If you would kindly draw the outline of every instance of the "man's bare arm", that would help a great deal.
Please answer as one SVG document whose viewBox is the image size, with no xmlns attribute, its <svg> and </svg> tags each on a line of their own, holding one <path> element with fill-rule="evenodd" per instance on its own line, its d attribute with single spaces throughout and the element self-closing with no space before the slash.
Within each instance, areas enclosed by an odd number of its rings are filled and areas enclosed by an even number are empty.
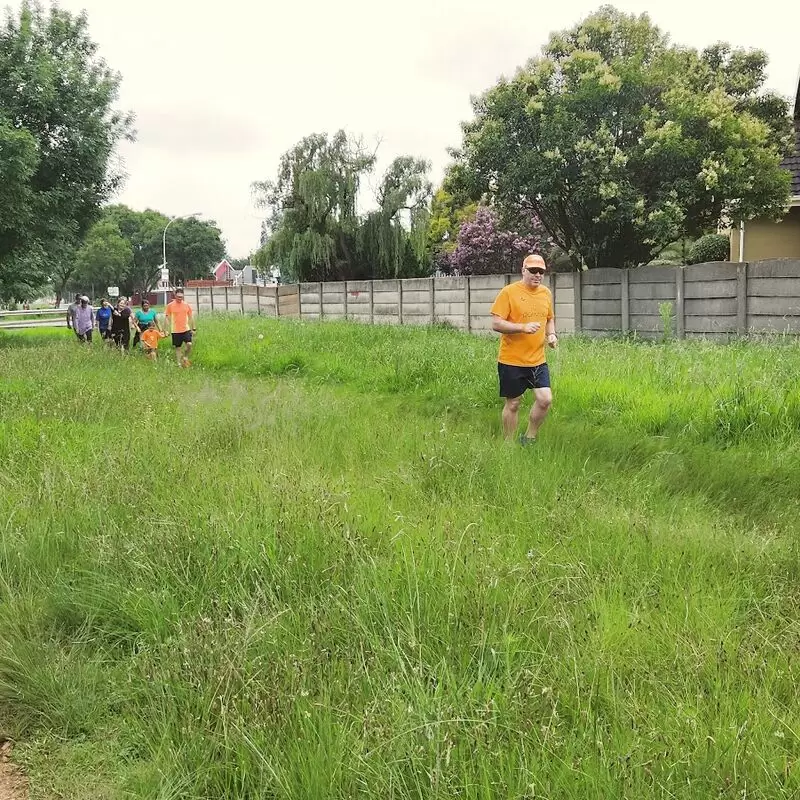
<svg viewBox="0 0 800 800">
<path fill-rule="evenodd" d="M 558 341 L 558 337 L 556 333 L 555 326 L 555 321 L 553 317 L 547 321 L 546 326 L 546 341 L 549 346 L 553 348 L 557 347 Z"/>
<path fill-rule="evenodd" d="M 519 323 L 510 322 L 496 315 L 492 315 L 492 329 L 497 332 L 509 334 L 521 333 L 532 334 L 537 332 L 540 328 L 541 324 L 537 322 Z"/>
</svg>

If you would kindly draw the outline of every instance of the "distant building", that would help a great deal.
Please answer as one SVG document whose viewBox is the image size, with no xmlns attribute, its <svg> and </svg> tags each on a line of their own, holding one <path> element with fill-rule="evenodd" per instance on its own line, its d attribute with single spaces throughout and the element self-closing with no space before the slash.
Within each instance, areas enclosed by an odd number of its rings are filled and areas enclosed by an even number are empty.
<svg viewBox="0 0 800 800">
<path fill-rule="evenodd" d="M 800 259 L 800 82 L 794 108 L 794 125 L 795 145 L 793 154 L 784 160 L 783 166 L 791 174 L 791 188 L 790 207 L 786 216 L 778 222 L 771 220 L 757 218 L 743 223 L 731 231 L 731 241 L 730 260 L 734 262 L 743 261 L 747 262 L 777 258 L 791 258 Z"/>
<path fill-rule="evenodd" d="M 223 259 L 212 270 L 213 279 L 217 281 L 233 281 L 233 269 L 227 260 Z"/>
<path fill-rule="evenodd" d="M 213 268 L 211 279 L 220 282 L 224 282 L 231 286 L 248 285 L 267 285 L 280 283 L 280 269 L 274 268 L 262 271 L 251 265 L 247 265 L 240 270 L 236 270 L 225 258 Z"/>
</svg>

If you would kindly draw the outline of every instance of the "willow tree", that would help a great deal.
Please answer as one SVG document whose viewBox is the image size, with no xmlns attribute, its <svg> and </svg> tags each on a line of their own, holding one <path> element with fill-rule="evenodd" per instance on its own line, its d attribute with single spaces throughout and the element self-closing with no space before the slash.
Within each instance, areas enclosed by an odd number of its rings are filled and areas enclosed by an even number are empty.
<svg viewBox="0 0 800 800">
<path fill-rule="evenodd" d="M 359 142 L 351 141 L 343 130 L 329 138 L 327 134 L 313 134 L 304 138 L 281 158 L 276 180 L 253 183 L 253 191 L 258 205 L 268 210 L 266 243 L 254 256 L 255 265 L 261 267 L 279 265 L 283 274 L 295 280 L 324 280 L 347 275 L 355 261 L 355 250 L 359 221 L 357 213 L 357 198 L 362 178 L 373 168 L 375 156 L 367 153 Z"/>
<path fill-rule="evenodd" d="M 350 140 L 342 130 L 330 138 L 325 134 L 315 134 L 304 138 L 281 158 L 276 180 L 252 184 L 257 203 L 268 210 L 266 239 L 254 258 L 254 265 L 264 268 L 278 266 L 285 277 L 300 281 L 336 280 L 417 275 L 429 273 L 429 249 L 427 239 L 431 185 L 427 177 L 428 162 L 408 156 L 397 157 L 381 178 L 376 198 L 377 210 L 361 215 L 357 203 L 362 181 L 375 167 L 375 154 L 367 152 L 358 140 Z"/>
<path fill-rule="evenodd" d="M 386 278 L 406 277 L 429 273 L 429 252 L 427 235 L 430 218 L 429 204 L 433 188 L 427 174 L 430 168 L 429 162 L 408 156 L 401 156 L 394 160 L 382 178 L 377 195 L 378 209 L 367 215 L 359 229 L 358 244 L 358 255 L 363 271 L 368 272 L 369 277 Z"/>
</svg>

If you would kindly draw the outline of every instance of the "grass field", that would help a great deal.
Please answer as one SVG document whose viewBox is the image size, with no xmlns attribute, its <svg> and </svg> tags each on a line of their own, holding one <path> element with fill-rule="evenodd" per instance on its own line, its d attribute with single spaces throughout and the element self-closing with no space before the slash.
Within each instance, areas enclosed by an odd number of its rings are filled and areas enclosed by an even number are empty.
<svg viewBox="0 0 800 800">
<path fill-rule="evenodd" d="M 191 371 L 175 368 L 165 346 L 159 364 L 77 344 L 62 332 L 0 334 L 0 732 L 15 736 L 37 798 L 258 799 L 281 798 L 790 798 L 800 794 L 800 345 L 790 342 L 650 345 L 623 341 L 565 341 L 552 359 L 555 405 L 535 448 L 521 449 L 501 441 L 494 361 L 497 342 L 437 328 L 412 330 L 269 320 L 202 318 Z"/>
</svg>

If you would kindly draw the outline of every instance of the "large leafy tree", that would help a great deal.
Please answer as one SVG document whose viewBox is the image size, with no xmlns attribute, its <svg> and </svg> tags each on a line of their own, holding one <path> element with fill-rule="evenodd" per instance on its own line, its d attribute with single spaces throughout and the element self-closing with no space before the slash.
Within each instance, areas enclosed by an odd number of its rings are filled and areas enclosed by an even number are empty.
<svg viewBox="0 0 800 800">
<path fill-rule="evenodd" d="M 449 253 L 455 248 L 457 235 L 462 224 L 473 219 L 482 200 L 482 191 L 462 175 L 464 168 L 461 163 L 453 162 L 447 166 L 441 186 L 434 192 L 431 203 L 428 231 L 428 245 L 431 250 L 434 262 L 438 263 L 440 255 Z"/>
<path fill-rule="evenodd" d="M 162 243 L 163 233 L 170 219 L 163 214 L 154 210 L 136 211 L 122 204 L 115 204 L 104 209 L 103 218 L 116 226 L 125 240 L 130 244 L 132 252 L 132 261 L 119 285 L 122 292 L 129 295 L 138 292 L 148 292 L 157 283 L 162 257 Z"/>
<path fill-rule="evenodd" d="M 763 89 L 767 57 L 760 51 L 734 51 L 722 44 L 700 52 L 670 45 L 665 35 L 644 16 L 635 17 L 604 7 L 570 30 L 552 35 L 541 56 L 532 59 L 510 80 L 503 80 L 473 102 L 475 119 L 465 124 L 456 177 L 474 195 L 483 194 L 501 209 L 525 205 L 540 219 L 557 244 L 577 266 L 632 266 L 648 262 L 670 242 L 714 228 L 720 221 L 762 215 L 778 217 L 785 209 L 789 189 L 788 176 L 779 164 L 789 145 L 788 103 Z"/>
<path fill-rule="evenodd" d="M 461 201 L 458 196 L 448 189 L 445 182 L 434 194 L 431 202 L 430 219 L 427 236 L 434 263 L 438 266 L 445 266 L 450 253 L 456 248 L 458 232 L 463 224 L 474 219 L 479 206 L 478 202 L 473 200 Z"/>
<path fill-rule="evenodd" d="M 184 281 L 188 279 L 207 278 L 210 272 L 225 256 L 225 245 L 222 239 L 220 230 L 213 221 L 190 218 L 177 219 L 169 228 L 167 235 L 167 265 L 172 275 Z"/>
<path fill-rule="evenodd" d="M 427 175 L 430 168 L 429 162 L 408 156 L 400 156 L 393 161 L 382 178 L 377 193 L 378 209 L 366 215 L 358 229 L 358 259 L 361 276 L 379 278 L 408 277 L 429 271 L 429 250 L 427 244 L 427 233 L 430 215 L 428 206 L 433 188 Z"/>
<path fill-rule="evenodd" d="M 326 134 L 314 134 L 306 137 L 280 158 L 277 180 L 253 183 L 253 189 L 257 203 L 268 211 L 268 239 L 256 255 L 256 267 L 279 265 L 283 274 L 299 280 L 322 280 L 340 276 L 354 260 L 355 237 L 358 226 L 357 197 L 362 178 L 373 168 L 375 157 L 364 150 L 359 143 L 351 141 L 343 130 L 329 138 Z"/>
<path fill-rule="evenodd" d="M 118 285 L 124 294 L 147 293 L 158 282 L 163 255 L 163 237 L 169 218 L 155 210 L 136 211 L 124 205 L 118 204 L 104 207 L 101 218 L 90 230 L 74 261 L 78 269 L 71 282 L 82 287 Z M 220 231 L 213 222 L 190 219 L 177 219 L 169 226 L 167 237 L 167 256 L 172 278 L 181 282 L 194 277 L 206 277 L 212 267 L 224 257 L 225 248 Z"/>
<path fill-rule="evenodd" d="M 33 224 L 34 206 L 34 193 L 30 182 L 37 169 L 38 159 L 36 140 L 28 130 L 15 128 L 0 111 L 0 301 L 27 298 L 45 278 L 46 260 L 41 244 L 31 240 L 26 234 Z"/>
<path fill-rule="evenodd" d="M 76 258 L 76 272 L 72 279 L 73 286 L 82 291 L 91 291 L 95 295 L 105 293 L 107 286 L 125 286 L 133 264 L 133 249 L 130 241 L 123 236 L 116 222 L 106 218 L 95 224 L 90 230 Z"/>
<path fill-rule="evenodd" d="M 426 174 L 429 166 L 426 162 L 406 156 L 394 160 L 381 180 L 377 193 L 377 210 L 365 215 L 359 213 L 357 200 L 362 183 L 375 167 L 375 155 L 366 151 L 361 144 L 340 131 L 332 136 L 316 134 L 304 138 L 281 158 L 277 180 L 255 183 L 253 187 L 257 202 L 269 212 L 263 246 L 254 256 L 254 266 L 266 268 L 278 265 L 283 276 L 296 280 L 325 280 L 418 274 L 428 271 L 426 239 L 430 185 Z"/>
<path fill-rule="evenodd" d="M 123 175 L 112 167 L 112 155 L 120 139 L 132 137 L 131 118 L 114 110 L 120 79 L 97 54 L 97 47 L 89 36 L 86 15 L 72 15 L 56 7 L 46 9 L 38 3 L 25 2 L 16 16 L 9 11 L 0 30 L 0 300 L 30 296 L 52 275 L 52 264 L 63 264 L 62 279 L 71 262 L 69 257 L 97 217 L 100 204 L 116 190 Z"/>
</svg>

